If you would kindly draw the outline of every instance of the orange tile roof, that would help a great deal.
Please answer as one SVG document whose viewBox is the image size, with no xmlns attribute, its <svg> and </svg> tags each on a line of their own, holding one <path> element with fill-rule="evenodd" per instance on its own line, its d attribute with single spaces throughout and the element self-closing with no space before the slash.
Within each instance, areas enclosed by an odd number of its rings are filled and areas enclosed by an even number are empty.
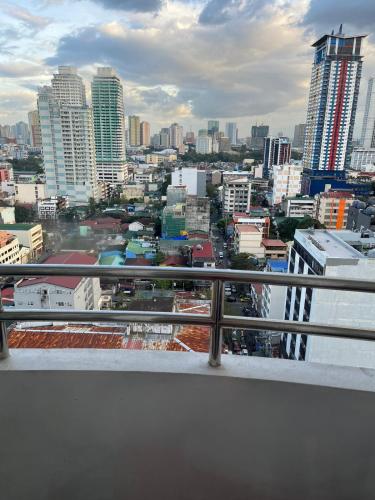
<svg viewBox="0 0 375 500">
<path fill-rule="evenodd" d="M 12 348 L 86 348 L 113 349 L 118 349 L 122 348 L 123 335 L 113 334 L 65 333 L 59 332 L 53 333 L 37 332 L 30 330 L 18 331 L 12 330 L 8 336 L 9 347 Z"/>
</svg>

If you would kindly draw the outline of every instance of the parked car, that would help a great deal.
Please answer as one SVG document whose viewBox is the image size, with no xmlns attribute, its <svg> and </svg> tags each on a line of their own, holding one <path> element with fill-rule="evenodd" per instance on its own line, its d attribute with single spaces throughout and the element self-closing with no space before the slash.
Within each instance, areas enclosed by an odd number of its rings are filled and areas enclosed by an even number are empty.
<svg viewBox="0 0 375 500">
<path fill-rule="evenodd" d="M 219 252 L 219 259 L 223 259 L 224 257 L 224 256 L 223 252 Z"/>
<path fill-rule="evenodd" d="M 228 296 L 227 295 L 226 301 L 229 302 L 236 302 L 236 297 L 232 295 Z"/>
</svg>

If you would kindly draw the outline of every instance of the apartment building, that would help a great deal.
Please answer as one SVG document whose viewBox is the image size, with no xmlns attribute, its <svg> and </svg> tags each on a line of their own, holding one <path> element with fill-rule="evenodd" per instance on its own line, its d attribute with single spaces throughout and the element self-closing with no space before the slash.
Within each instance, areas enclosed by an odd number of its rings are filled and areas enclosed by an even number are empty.
<svg viewBox="0 0 375 500">
<path fill-rule="evenodd" d="M 108 67 L 97 68 L 97 74 L 93 79 L 91 87 L 95 139 L 96 165 L 98 180 L 111 183 L 122 184 L 127 181 L 128 176 L 126 159 L 125 138 L 125 123 L 123 89 L 120 79 L 112 68 Z"/>
<path fill-rule="evenodd" d="M 315 198 L 316 202 L 316 210 L 317 218 L 321 224 L 323 224 L 328 229 L 346 229 L 347 224 L 349 209 L 354 199 L 354 194 L 346 191 L 330 191 L 318 194 Z"/>
<path fill-rule="evenodd" d="M 315 218 L 316 216 L 316 202 L 314 198 L 306 196 L 302 196 L 298 197 L 294 197 L 284 198 L 281 204 L 281 208 L 284 212 L 286 217 L 298 218 L 308 216 Z"/>
<path fill-rule="evenodd" d="M 26 224 L 19 223 L 15 224 L 0 224 L 0 231 L 5 231 L 17 237 L 19 244 L 30 249 L 30 253 L 33 258 L 37 257 L 42 253 L 43 247 L 43 239 L 42 226 L 39 224 Z"/>
<path fill-rule="evenodd" d="M 6 231 L 0 230 L 0 264 L 18 264 L 22 263 L 21 258 L 20 251 L 20 247 L 18 238 L 14 235 Z"/>
<path fill-rule="evenodd" d="M 39 219 L 44 220 L 56 220 L 60 212 L 65 209 L 69 207 L 69 204 L 67 198 L 61 197 L 53 197 L 38 201 L 37 210 L 38 208 L 38 215 Z"/>
<path fill-rule="evenodd" d="M 171 183 L 174 186 L 186 186 L 189 195 L 195 195 L 201 197 L 206 197 L 206 174 L 205 170 L 199 170 L 196 168 L 192 168 L 182 167 L 184 168 L 179 168 L 172 172 Z"/>
<path fill-rule="evenodd" d="M 294 244 L 289 256 L 289 273 L 372 280 L 375 279 L 375 238 L 362 238 L 361 234 L 346 230 L 339 231 L 327 230 L 296 230 Z M 375 296 L 372 294 L 334 290 L 313 289 L 302 287 L 288 287 L 284 319 L 298 321 L 314 322 L 339 326 L 373 328 L 375 304 Z M 330 364 L 375 368 L 375 345 L 368 341 L 338 339 L 334 338 L 285 333 L 282 337 L 282 351 L 285 358 Z"/>
<path fill-rule="evenodd" d="M 16 308 L 27 309 L 74 309 L 81 310 L 98 309 L 101 291 L 99 278 L 89 278 L 62 276 L 45 276 L 41 277 L 22 279 L 16 283 L 14 290 L 14 303 Z M 97 257 L 79 252 L 69 252 L 55 255 L 48 258 L 43 264 L 90 265 L 97 265 L 98 261 Z"/>
<path fill-rule="evenodd" d="M 47 198 L 47 193 L 46 184 L 42 183 L 14 183 L 15 197 L 15 201 L 20 203 L 36 205 L 38 201 Z"/>
<path fill-rule="evenodd" d="M 209 234 L 210 230 L 210 199 L 206 197 L 199 197 L 191 195 L 188 195 L 186 199 L 186 232 L 203 232 Z"/>
<path fill-rule="evenodd" d="M 90 198 L 98 199 L 99 194 L 97 180 L 94 129 L 92 111 L 86 104 L 85 88 L 81 77 L 78 76 L 75 67 L 59 67 L 58 73 L 53 76 L 51 87 L 45 86 L 38 90 L 38 111 L 40 119 L 42 139 L 43 160 L 46 178 L 46 197 L 55 196 L 68 196 L 71 205 L 87 204 Z"/>
<path fill-rule="evenodd" d="M 223 211 L 227 214 L 232 214 L 235 212 L 247 213 L 250 209 L 251 197 L 251 183 L 247 176 L 230 176 L 228 175 L 223 177 Z"/>
<path fill-rule="evenodd" d="M 274 180 L 272 198 L 272 204 L 275 205 L 280 204 L 284 198 L 293 197 L 301 193 L 301 178 L 303 170 L 302 166 L 297 164 L 288 163 L 286 164 L 273 167 L 273 173 Z"/>
<path fill-rule="evenodd" d="M 263 235 L 262 230 L 258 227 L 254 225 L 237 224 L 235 227 L 233 245 L 234 249 L 236 253 L 247 253 L 252 255 L 258 258 L 263 259 L 265 255 L 265 249 L 262 243 Z"/>
</svg>

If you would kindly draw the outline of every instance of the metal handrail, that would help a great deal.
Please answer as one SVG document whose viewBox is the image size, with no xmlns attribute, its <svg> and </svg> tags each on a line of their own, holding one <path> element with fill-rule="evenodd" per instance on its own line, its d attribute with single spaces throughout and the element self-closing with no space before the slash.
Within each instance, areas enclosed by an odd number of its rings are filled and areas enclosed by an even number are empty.
<svg viewBox="0 0 375 500">
<path fill-rule="evenodd" d="M 42 265 L 31 265 L 1 265 L 0 274 L 5 276 L 73 276 L 111 278 L 192 280 L 207 281 L 213 282 L 211 315 L 136 311 L 48 310 L 30 310 L 26 309 L 0 310 L 0 358 L 6 358 L 9 354 L 5 322 L 15 320 L 43 321 L 126 322 L 155 322 L 163 324 L 199 324 L 211 327 L 209 354 L 209 365 L 218 367 L 221 362 L 222 328 L 241 328 L 265 330 L 366 340 L 375 340 L 375 330 L 313 323 L 230 316 L 223 314 L 224 282 L 258 283 L 278 285 L 375 293 L 375 285 L 374 281 L 279 273 L 269 273 L 254 271 L 242 271 L 223 269 L 132 266 Z"/>
</svg>

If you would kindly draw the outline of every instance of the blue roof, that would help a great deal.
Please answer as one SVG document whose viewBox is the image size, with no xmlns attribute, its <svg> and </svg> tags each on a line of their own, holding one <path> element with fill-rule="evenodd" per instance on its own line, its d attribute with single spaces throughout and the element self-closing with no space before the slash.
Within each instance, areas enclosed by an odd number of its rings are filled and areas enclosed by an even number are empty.
<svg viewBox="0 0 375 500">
<path fill-rule="evenodd" d="M 281 260 L 269 259 L 267 262 L 267 267 L 269 267 L 270 271 L 273 272 L 287 272 L 288 270 L 288 261 L 286 260 Z"/>
</svg>

